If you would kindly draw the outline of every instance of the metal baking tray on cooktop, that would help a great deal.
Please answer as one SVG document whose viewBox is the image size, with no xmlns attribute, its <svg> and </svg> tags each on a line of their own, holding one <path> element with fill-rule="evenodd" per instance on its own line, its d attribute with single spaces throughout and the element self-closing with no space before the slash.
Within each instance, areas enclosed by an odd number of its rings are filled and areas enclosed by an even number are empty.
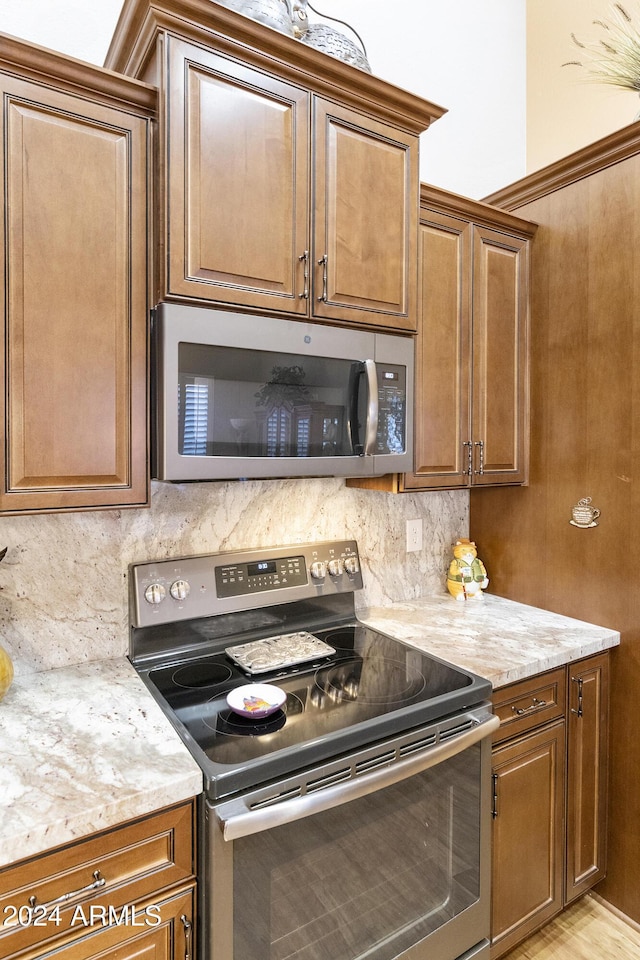
<svg viewBox="0 0 640 960">
<path fill-rule="evenodd" d="M 298 632 L 271 637 L 236 645 L 226 648 L 225 653 L 249 675 L 257 675 L 311 661 L 321 657 L 328 657 L 336 652 L 334 648 L 307 631 Z"/>
</svg>

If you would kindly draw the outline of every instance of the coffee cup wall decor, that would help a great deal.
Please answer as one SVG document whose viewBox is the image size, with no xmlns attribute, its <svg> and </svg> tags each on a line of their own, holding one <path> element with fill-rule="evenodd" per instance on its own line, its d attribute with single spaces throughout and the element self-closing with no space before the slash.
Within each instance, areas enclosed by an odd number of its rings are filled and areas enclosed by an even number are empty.
<svg viewBox="0 0 640 960">
<path fill-rule="evenodd" d="M 589 528 L 597 526 L 601 511 L 592 505 L 592 497 L 586 497 L 579 500 L 572 509 L 572 518 L 569 522 L 573 525 L 582 528 Z"/>
</svg>

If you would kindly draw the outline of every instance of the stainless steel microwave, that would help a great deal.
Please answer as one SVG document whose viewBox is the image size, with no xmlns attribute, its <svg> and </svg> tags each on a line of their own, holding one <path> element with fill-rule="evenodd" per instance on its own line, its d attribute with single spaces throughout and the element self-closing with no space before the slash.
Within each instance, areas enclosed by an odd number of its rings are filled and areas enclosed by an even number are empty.
<svg viewBox="0 0 640 960">
<path fill-rule="evenodd" d="M 293 320 L 240 314 L 184 304 L 163 303 L 156 308 L 152 328 L 153 358 L 153 478 L 173 482 L 250 478 L 321 476 L 363 477 L 412 470 L 414 344 L 411 338 Z"/>
</svg>

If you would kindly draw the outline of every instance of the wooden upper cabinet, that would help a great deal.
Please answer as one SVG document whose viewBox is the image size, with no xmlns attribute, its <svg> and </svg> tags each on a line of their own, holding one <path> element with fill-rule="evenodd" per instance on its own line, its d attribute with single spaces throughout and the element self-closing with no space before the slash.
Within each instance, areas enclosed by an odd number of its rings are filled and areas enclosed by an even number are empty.
<svg viewBox="0 0 640 960">
<path fill-rule="evenodd" d="M 471 439 L 473 446 L 473 471 L 470 481 L 475 485 L 490 485 L 498 482 L 523 483 L 527 477 L 526 463 L 528 440 L 528 315 L 528 257 L 527 240 L 474 225 L 473 256 L 473 364 L 472 368 L 473 396 Z"/>
<path fill-rule="evenodd" d="M 314 98 L 314 131 L 313 148 L 315 201 L 313 205 L 313 279 L 312 314 L 320 318 L 343 320 L 358 319 L 370 324 L 415 331 L 418 188 L 418 155 L 416 138 L 318 98 Z"/>
<path fill-rule="evenodd" d="M 419 258 L 420 267 L 415 422 L 415 471 L 400 478 L 399 489 L 410 490 L 524 483 L 527 478 L 528 423 L 528 291 L 529 243 L 536 226 L 480 203 L 423 185 L 422 192 Z"/>
<path fill-rule="evenodd" d="M 5 265 L 2 275 L 5 333 L 2 359 L 5 388 L 1 397 L 6 428 L 0 484 L 0 512 L 45 511 L 148 503 L 146 371 L 147 325 L 147 144 L 149 121 L 136 104 L 131 112 L 100 86 L 78 89 L 65 81 L 65 58 L 8 42 L 2 56 L 15 55 L 26 78 L 0 74 L 3 100 L 2 127 L 4 186 L 0 209 L 4 235 Z M 36 63 L 50 69 L 48 85 L 38 83 Z M 94 68 L 87 68 L 85 82 L 96 81 Z M 51 74 L 60 76 L 59 88 L 51 84 Z"/>
<path fill-rule="evenodd" d="M 417 138 L 327 101 L 274 76 L 171 36 L 168 40 L 167 215 L 167 277 L 159 296 L 178 296 L 329 320 L 340 320 L 415 331 L 416 245 L 418 194 Z"/>
<path fill-rule="evenodd" d="M 205 5 L 198 0 L 126 0 L 106 61 L 109 67 L 157 84 L 162 92 L 159 124 L 161 217 L 158 223 L 156 299 L 182 299 L 331 322 L 348 322 L 409 333 L 416 330 L 417 236 L 419 193 L 418 136 L 445 110 L 218 4 Z"/>
<path fill-rule="evenodd" d="M 350 485 L 394 492 L 468 488 L 475 485 L 524 484 L 527 479 L 529 405 L 528 386 L 528 301 L 529 245 L 537 226 L 488 205 L 424 184 L 421 189 L 418 259 L 419 264 L 414 417 L 414 472 L 346 482 Z"/>
<path fill-rule="evenodd" d="M 417 163 L 415 138 L 363 117 L 268 74 L 171 36 L 168 40 L 167 233 L 167 294 L 328 319 L 360 321 L 415 330 L 415 317 L 409 317 L 409 304 L 415 302 L 414 237 L 417 219 Z"/>
<path fill-rule="evenodd" d="M 167 293 L 251 307 L 266 307 L 288 313 L 307 313 L 307 302 L 302 296 L 305 264 L 300 258 L 308 247 L 308 147 L 309 95 L 300 89 L 226 58 L 170 37 L 168 63 L 169 90 L 168 165 L 168 260 Z"/>
<path fill-rule="evenodd" d="M 426 486 L 462 487 L 468 485 L 470 378 L 470 312 L 471 278 L 468 268 L 472 238 L 471 225 L 466 221 L 434 212 L 420 224 L 419 322 L 416 356 L 415 450 L 415 472 L 404 476 L 405 489 L 420 489 Z"/>
</svg>

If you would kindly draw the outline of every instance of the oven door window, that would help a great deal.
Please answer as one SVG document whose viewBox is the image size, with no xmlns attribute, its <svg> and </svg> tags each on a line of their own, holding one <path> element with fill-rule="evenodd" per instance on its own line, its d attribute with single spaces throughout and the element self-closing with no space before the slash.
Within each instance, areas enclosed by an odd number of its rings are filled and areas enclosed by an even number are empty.
<svg viewBox="0 0 640 960">
<path fill-rule="evenodd" d="M 234 957 L 258 960 L 395 960 L 480 899 L 480 745 L 476 745 L 434 767 L 399 783 L 302 820 L 234 841 L 233 849 Z"/>
</svg>

